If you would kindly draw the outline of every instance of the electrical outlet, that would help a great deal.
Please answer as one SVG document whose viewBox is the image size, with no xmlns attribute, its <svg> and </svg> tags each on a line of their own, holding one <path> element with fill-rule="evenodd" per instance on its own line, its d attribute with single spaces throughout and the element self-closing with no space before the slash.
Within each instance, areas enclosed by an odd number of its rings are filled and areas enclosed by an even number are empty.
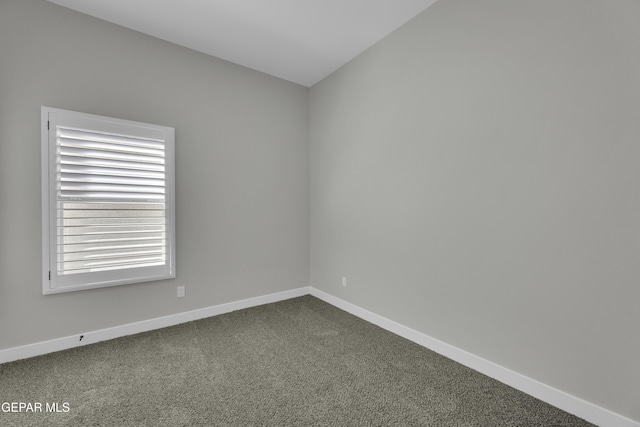
<svg viewBox="0 0 640 427">
<path fill-rule="evenodd" d="M 342 278 L 342 285 L 343 287 L 347 287 L 347 279 L 344 275 Z"/>
<path fill-rule="evenodd" d="M 185 295 L 185 286 L 178 286 L 177 289 L 177 297 L 184 297 Z"/>
</svg>

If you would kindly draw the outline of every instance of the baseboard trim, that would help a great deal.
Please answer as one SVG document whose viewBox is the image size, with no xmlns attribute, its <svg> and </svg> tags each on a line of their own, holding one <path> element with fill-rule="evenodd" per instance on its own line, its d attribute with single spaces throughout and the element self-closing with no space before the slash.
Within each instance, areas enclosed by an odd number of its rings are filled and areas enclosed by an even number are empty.
<svg viewBox="0 0 640 427">
<path fill-rule="evenodd" d="M 640 423 L 559 390 L 453 346 L 336 297 L 313 287 L 300 288 L 223 304 L 119 326 L 83 333 L 80 341 L 80 334 L 12 348 L 0 350 L 0 364 L 36 356 L 157 329 L 253 307 L 285 300 L 310 294 L 336 307 L 416 343 L 501 382 L 599 426 L 608 427 L 640 427 Z"/>
<path fill-rule="evenodd" d="M 293 298 L 309 294 L 309 287 L 300 288 L 213 306 L 161 317 L 118 326 L 50 340 L 12 348 L 0 350 L 0 364 L 32 357 L 112 339 L 134 334 L 158 329 L 213 316 Z"/>
<path fill-rule="evenodd" d="M 442 355 L 525 393 L 599 426 L 614 427 L 640 427 L 640 423 L 603 408 L 513 371 L 475 355 L 393 321 L 329 294 L 311 286 L 308 293 L 336 307 Z"/>
</svg>

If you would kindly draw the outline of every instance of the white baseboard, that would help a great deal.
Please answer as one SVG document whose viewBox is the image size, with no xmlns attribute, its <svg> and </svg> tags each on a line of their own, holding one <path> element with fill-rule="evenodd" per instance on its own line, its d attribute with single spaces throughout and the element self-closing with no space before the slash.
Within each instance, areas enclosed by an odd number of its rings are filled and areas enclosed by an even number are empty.
<svg viewBox="0 0 640 427">
<path fill-rule="evenodd" d="M 535 380 L 465 351 L 364 309 L 310 286 L 310 294 L 336 307 L 442 355 L 525 393 L 599 426 L 606 427 L 640 427 L 640 423 L 588 402 Z"/>
<path fill-rule="evenodd" d="M 334 306 L 431 350 L 501 382 L 599 426 L 606 427 L 640 427 L 640 423 L 556 389 L 441 341 L 345 301 L 312 287 L 304 287 L 296 289 L 214 306 L 114 327 L 83 333 L 80 341 L 80 334 L 3 350 L 0 350 L 0 363 L 4 363 L 107 340 L 162 328 L 243 309 L 271 303 L 310 294 Z"/>
<path fill-rule="evenodd" d="M 4 363 L 36 356 L 116 338 L 162 328 L 243 309 L 280 301 L 309 294 L 309 287 L 303 287 L 297 289 L 251 298 L 190 311 L 118 326 L 50 340 L 8 349 L 0 350 L 0 363 Z"/>
</svg>

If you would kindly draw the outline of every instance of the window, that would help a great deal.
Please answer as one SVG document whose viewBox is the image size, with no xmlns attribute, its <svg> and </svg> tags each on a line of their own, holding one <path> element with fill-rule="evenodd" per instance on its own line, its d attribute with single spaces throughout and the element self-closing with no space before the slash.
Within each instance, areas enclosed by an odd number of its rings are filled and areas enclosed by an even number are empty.
<svg viewBox="0 0 640 427">
<path fill-rule="evenodd" d="M 48 294 L 141 282 L 175 277 L 174 138 L 174 128 L 165 127 L 51 108 L 42 107 L 43 259 L 43 293 Z"/>
</svg>

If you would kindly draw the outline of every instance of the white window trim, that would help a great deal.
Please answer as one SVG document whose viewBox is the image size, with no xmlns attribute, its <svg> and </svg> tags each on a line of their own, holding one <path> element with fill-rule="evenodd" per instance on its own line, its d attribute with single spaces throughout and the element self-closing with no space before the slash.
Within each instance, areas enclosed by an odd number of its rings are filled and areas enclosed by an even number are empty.
<svg viewBox="0 0 640 427">
<path fill-rule="evenodd" d="M 42 278 L 43 294 L 51 294 L 135 283 L 176 278 L 175 259 L 175 133 L 174 128 L 143 123 L 42 106 L 41 111 L 41 155 L 42 189 Z M 49 128 L 49 123 L 55 119 L 88 119 L 101 121 L 116 126 L 130 126 L 150 129 L 161 132 L 164 136 L 165 154 L 165 198 L 166 234 L 166 260 L 161 273 L 154 271 L 147 275 L 144 267 L 129 269 L 136 272 L 135 277 L 123 277 L 124 272 L 129 270 L 108 271 L 97 273 L 85 273 L 92 278 L 76 283 L 67 283 L 63 286 L 57 281 L 56 258 L 57 254 L 56 241 L 57 226 L 56 221 L 56 181 L 55 177 L 56 153 L 55 129 L 52 133 Z M 54 135 L 52 142 L 50 136 Z"/>
</svg>

